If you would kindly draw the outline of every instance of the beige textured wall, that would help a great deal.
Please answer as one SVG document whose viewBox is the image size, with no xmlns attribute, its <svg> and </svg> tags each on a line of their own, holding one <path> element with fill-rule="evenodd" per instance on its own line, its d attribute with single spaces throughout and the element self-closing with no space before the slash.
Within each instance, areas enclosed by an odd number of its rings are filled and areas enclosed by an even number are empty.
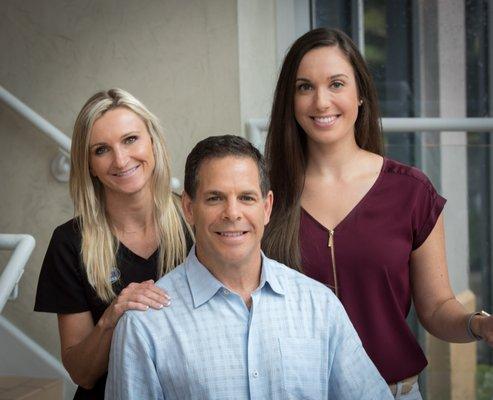
<svg viewBox="0 0 493 400">
<path fill-rule="evenodd" d="M 87 98 L 99 89 L 117 86 L 127 89 L 142 100 L 162 121 L 166 129 L 175 176 L 182 177 L 185 156 L 197 140 L 210 135 L 226 132 L 239 132 L 241 128 L 239 86 L 237 2 L 232 0 L 162 0 L 140 1 L 106 0 L 102 1 L 30 0 L 2 0 L 0 15 L 0 84 L 69 135 L 77 112 Z M 59 353 L 59 346 L 56 319 L 53 315 L 32 313 L 34 295 L 42 259 L 53 228 L 73 216 L 67 185 L 56 182 L 49 172 L 49 163 L 57 152 L 57 146 L 0 102 L 0 159 L 1 177 L 0 232 L 32 234 L 38 242 L 20 286 L 20 299 L 8 304 L 3 314 L 54 355 Z M 0 251 L 0 272 L 10 254 Z"/>
<path fill-rule="evenodd" d="M 273 94 L 278 73 L 276 62 L 276 13 L 275 0 L 239 0 L 238 5 L 238 18 L 240 93 L 241 125 L 243 133 L 246 137 L 245 125 L 248 120 L 254 118 L 264 118 L 270 115 Z"/>
</svg>

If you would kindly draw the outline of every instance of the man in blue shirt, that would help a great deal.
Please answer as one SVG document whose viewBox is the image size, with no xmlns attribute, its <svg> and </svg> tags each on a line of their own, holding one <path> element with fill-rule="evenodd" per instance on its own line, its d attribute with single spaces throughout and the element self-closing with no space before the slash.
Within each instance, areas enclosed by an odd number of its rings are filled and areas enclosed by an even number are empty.
<svg viewBox="0 0 493 400">
<path fill-rule="evenodd" d="M 156 282 L 173 298 L 171 307 L 143 312 L 129 311 L 121 318 L 114 333 L 106 392 L 107 399 L 284 399 L 393 399 L 388 387 L 368 357 L 341 304 L 332 292 L 323 285 L 263 255 L 260 247 L 264 226 L 268 223 L 273 200 L 262 156 L 248 141 L 239 137 L 227 135 L 205 139 L 198 143 L 187 158 L 185 173 L 185 189 L 182 200 L 185 217 L 195 231 L 196 243 L 185 262 Z"/>
</svg>

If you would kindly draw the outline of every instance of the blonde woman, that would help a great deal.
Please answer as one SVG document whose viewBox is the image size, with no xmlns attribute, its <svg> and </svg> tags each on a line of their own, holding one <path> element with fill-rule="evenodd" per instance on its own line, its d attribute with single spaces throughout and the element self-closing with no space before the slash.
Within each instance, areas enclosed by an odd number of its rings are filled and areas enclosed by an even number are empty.
<svg viewBox="0 0 493 400">
<path fill-rule="evenodd" d="M 120 89 L 98 92 L 86 102 L 76 120 L 72 141 L 71 158 L 70 191 L 74 204 L 76 217 L 55 229 L 44 260 L 38 284 L 35 311 L 57 312 L 61 346 L 62 361 L 75 383 L 79 385 L 75 399 L 103 399 L 109 351 L 114 327 L 121 316 L 128 309 L 146 310 L 150 307 L 157 309 L 170 304 L 170 297 L 154 285 L 155 280 L 184 260 L 190 245 L 191 234 L 184 222 L 177 197 L 171 193 L 169 162 L 159 121 L 138 99 Z"/>
</svg>

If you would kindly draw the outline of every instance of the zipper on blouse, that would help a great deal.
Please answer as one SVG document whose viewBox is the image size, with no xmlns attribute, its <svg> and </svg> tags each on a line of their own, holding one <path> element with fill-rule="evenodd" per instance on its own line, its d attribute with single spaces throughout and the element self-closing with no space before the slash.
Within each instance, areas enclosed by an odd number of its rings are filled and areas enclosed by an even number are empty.
<svg viewBox="0 0 493 400">
<path fill-rule="evenodd" d="M 339 297 L 338 284 L 336 267 L 335 258 L 334 234 L 336 232 L 332 229 L 329 229 L 328 246 L 330 248 L 331 254 L 332 265 L 334 284 L 335 293 L 337 297 Z"/>
</svg>

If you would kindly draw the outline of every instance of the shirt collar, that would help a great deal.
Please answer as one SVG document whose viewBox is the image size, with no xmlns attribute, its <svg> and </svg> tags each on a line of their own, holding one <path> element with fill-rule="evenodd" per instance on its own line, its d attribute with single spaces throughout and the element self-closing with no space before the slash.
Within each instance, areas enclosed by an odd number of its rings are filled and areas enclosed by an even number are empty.
<svg viewBox="0 0 493 400">
<path fill-rule="evenodd" d="M 195 251 L 195 244 L 191 249 L 185 263 L 185 271 L 192 296 L 195 309 L 196 308 L 207 302 L 216 294 L 219 289 L 223 287 L 222 283 L 215 278 L 203 264 L 197 259 Z"/>
<path fill-rule="evenodd" d="M 262 288 L 265 284 L 267 282 L 273 291 L 278 294 L 282 295 L 286 294 L 284 290 L 278 279 L 278 277 L 274 270 L 273 261 L 267 257 L 263 252 L 261 253 L 262 259 L 262 269 L 260 283 L 259 287 Z"/>
<path fill-rule="evenodd" d="M 218 279 L 214 277 L 206 267 L 196 258 L 195 244 L 190 251 L 185 263 L 185 271 L 192 296 L 195 309 L 196 308 L 207 302 L 216 294 L 218 290 L 225 287 Z M 277 276 L 272 270 L 271 260 L 262 253 L 262 268 L 259 288 L 262 289 L 266 282 L 276 294 L 284 295 L 284 290 L 280 284 Z"/>
</svg>

